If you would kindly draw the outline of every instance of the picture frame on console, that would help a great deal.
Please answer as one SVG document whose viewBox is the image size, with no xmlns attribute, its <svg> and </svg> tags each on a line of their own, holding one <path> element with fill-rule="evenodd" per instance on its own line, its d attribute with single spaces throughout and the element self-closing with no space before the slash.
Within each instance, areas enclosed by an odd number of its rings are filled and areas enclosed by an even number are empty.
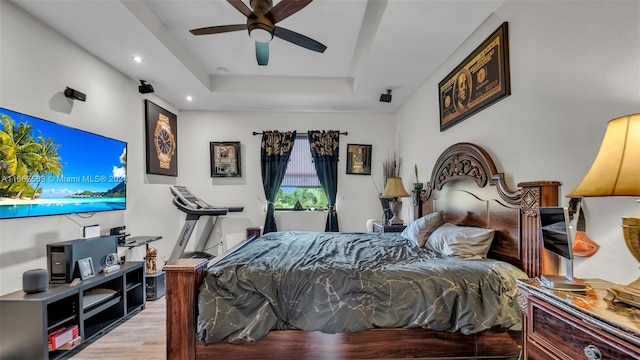
<svg viewBox="0 0 640 360">
<path fill-rule="evenodd" d="M 504 22 L 487 38 L 461 63 L 438 84 L 440 117 L 440 128 L 441 132 L 495 103 L 511 94 L 510 80 L 508 32 L 508 23 Z"/>
<path fill-rule="evenodd" d="M 83 259 L 78 260 L 78 269 L 80 276 L 81 280 L 85 280 L 96 276 L 92 258 L 88 257 Z"/>
<path fill-rule="evenodd" d="M 234 141 L 227 142 L 210 142 L 211 175 L 211 177 L 241 177 L 241 163 L 240 142 Z"/>
<path fill-rule="evenodd" d="M 146 168 L 147 174 L 154 174 L 172 176 L 178 176 L 177 129 L 177 116 L 163 108 L 155 104 L 149 100 L 145 100 L 145 117 L 146 159 Z"/>
</svg>

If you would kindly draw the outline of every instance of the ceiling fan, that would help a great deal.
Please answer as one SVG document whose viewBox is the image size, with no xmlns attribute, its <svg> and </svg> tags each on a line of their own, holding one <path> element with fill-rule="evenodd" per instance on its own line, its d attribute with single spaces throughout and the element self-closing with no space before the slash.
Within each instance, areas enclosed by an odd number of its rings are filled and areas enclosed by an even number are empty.
<svg viewBox="0 0 640 360">
<path fill-rule="evenodd" d="M 249 35 L 255 42 L 256 58 L 259 65 L 264 66 L 268 64 L 269 56 L 269 43 L 274 36 L 310 50 L 322 53 L 326 50 L 326 46 L 317 41 L 293 31 L 274 25 L 277 23 L 296 13 L 314 0 L 282 0 L 274 6 L 272 0 L 250 0 L 250 5 L 252 10 L 240 0 L 228 0 L 226 1 L 247 17 L 247 24 L 242 24 L 215 26 L 201 28 L 190 30 L 193 35 L 205 35 L 222 33 L 243 30 L 248 30 Z"/>
</svg>

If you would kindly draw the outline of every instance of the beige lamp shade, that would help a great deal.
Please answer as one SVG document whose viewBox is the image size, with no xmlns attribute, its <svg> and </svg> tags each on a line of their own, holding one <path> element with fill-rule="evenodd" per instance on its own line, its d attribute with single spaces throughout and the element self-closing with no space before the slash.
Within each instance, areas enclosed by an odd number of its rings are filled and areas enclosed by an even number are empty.
<svg viewBox="0 0 640 360">
<path fill-rule="evenodd" d="M 403 185 L 401 178 L 397 177 L 389 177 L 387 181 L 385 188 L 380 198 L 390 198 L 409 197 L 410 195 L 406 191 Z"/>
<path fill-rule="evenodd" d="M 636 196 L 640 195 L 640 114 L 634 114 L 614 119 L 609 121 L 600 149 L 590 169 L 580 184 L 567 197 Z M 623 234 L 627 246 L 635 258 L 640 262 L 640 217 L 623 217 Z M 638 279 L 626 286 L 617 286 L 610 289 L 614 294 L 615 299 L 640 308 L 638 301 L 640 297 L 640 277 Z"/>
<path fill-rule="evenodd" d="M 590 169 L 580 184 L 567 196 L 572 197 L 633 196 L 640 196 L 640 113 L 614 119 L 609 121 L 600 149 Z"/>
</svg>

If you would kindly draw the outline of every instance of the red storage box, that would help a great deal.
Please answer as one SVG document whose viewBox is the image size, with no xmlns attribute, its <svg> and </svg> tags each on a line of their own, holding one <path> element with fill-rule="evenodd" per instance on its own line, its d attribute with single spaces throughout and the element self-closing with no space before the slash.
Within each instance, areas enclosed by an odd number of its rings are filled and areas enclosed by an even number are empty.
<svg viewBox="0 0 640 360">
<path fill-rule="evenodd" d="M 63 345 L 72 341 L 79 336 L 79 330 L 78 325 L 74 325 L 69 327 L 64 327 L 56 330 L 48 335 L 48 342 L 49 352 L 57 349 Z"/>
</svg>

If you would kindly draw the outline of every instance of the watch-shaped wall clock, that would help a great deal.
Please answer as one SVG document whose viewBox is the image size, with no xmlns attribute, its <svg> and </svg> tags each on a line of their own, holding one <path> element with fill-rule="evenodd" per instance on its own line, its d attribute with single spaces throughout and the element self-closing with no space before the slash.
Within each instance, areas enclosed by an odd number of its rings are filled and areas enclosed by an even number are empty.
<svg viewBox="0 0 640 360">
<path fill-rule="evenodd" d="M 175 153 L 175 137 L 171 128 L 168 117 L 163 114 L 159 114 L 159 116 L 154 133 L 154 138 L 156 154 L 161 168 L 164 169 L 169 169 L 171 161 Z"/>
<path fill-rule="evenodd" d="M 148 174 L 157 174 L 162 175 L 177 176 L 177 117 L 172 113 L 164 109 L 148 100 L 145 100 L 146 140 L 146 161 Z"/>
</svg>

